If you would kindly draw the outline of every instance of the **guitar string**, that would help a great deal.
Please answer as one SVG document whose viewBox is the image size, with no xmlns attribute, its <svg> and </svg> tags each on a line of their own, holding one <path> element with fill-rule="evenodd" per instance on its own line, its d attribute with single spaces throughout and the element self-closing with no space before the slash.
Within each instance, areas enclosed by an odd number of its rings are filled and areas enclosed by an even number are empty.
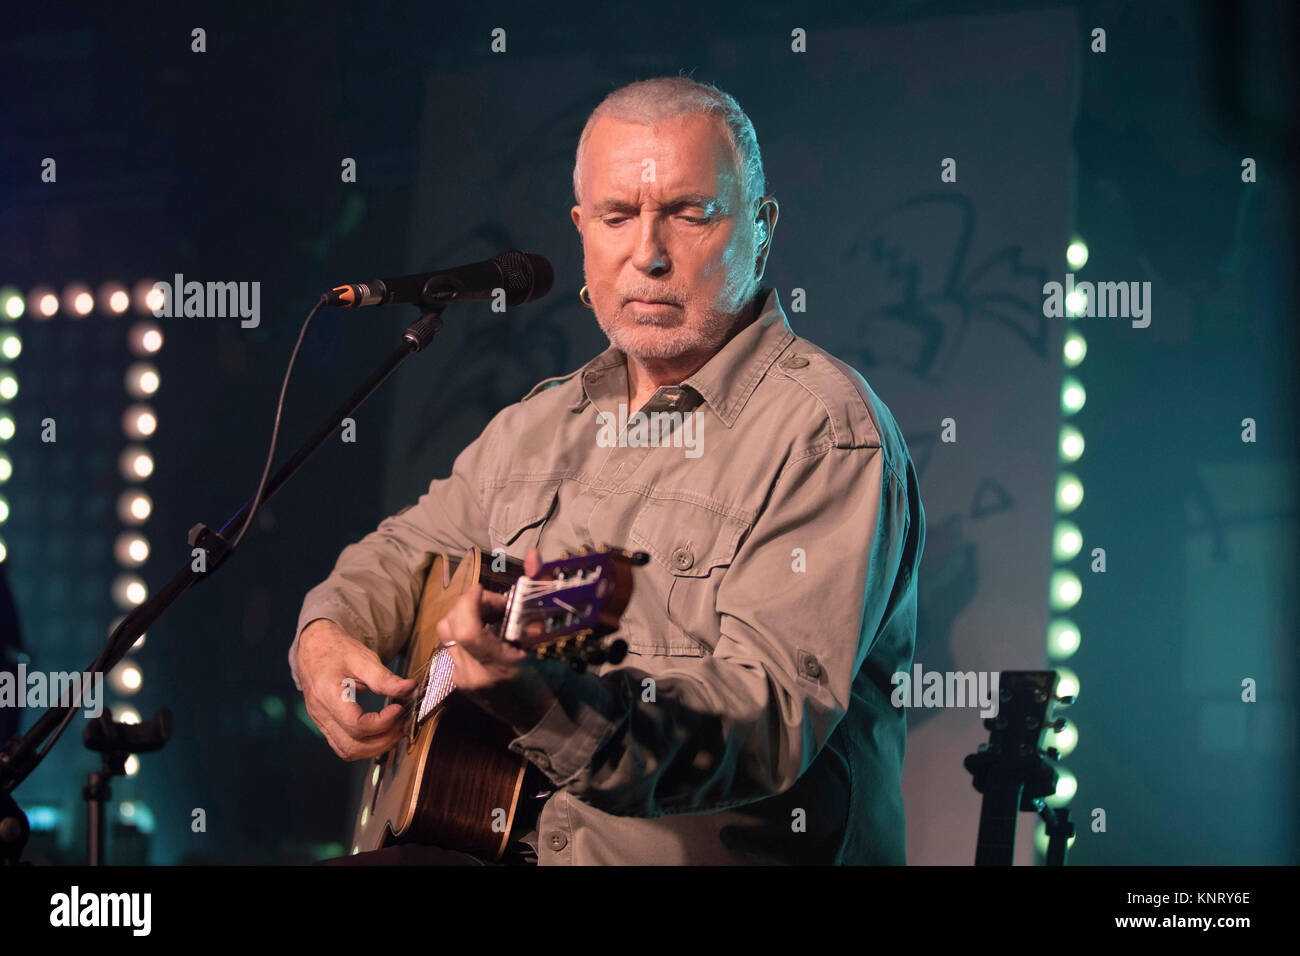
<svg viewBox="0 0 1300 956">
<path fill-rule="evenodd" d="M 513 587 L 511 591 L 520 589 L 521 593 L 514 595 L 516 600 L 528 601 L 541 594 L 552 591 L 559 591 L 571 586 L 573 582 L 569 580 L 548 581 L 520 578 Z M 399 699 L 405 704 L 414 704 L 417 697 L 424 697 L 425 683 L 429 671 L 442 648 L 441 643 L 438 649 L 432 654 L 409 676 L 417 682 L 409 695 Z M 559 605 L 572 613 L 576 613 L 571 606 L 557 601 Z"/>
</svg>

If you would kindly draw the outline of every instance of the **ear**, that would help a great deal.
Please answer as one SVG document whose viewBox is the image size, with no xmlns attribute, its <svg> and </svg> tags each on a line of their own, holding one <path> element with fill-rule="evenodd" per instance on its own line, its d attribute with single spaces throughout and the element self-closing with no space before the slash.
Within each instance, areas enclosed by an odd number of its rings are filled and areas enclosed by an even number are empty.
<svg viewBox="0 0 1300 956">
<path fill-rule="evenodd" d="M 574 205 L 571 210 L 571 218 L 575 227 L 581 235 L 581 209 L 580 205 Z"/>
<path fill-rule="evenodd" d="M 769 196 L 761 198 L 755 219 L 758 240 L 755 264 L 755 280 L 761 280 L 764 273 L 767 260 L 774 234 L 775 227 L 779 214 L 779 206 L 774 197 Z"/>
</svg>

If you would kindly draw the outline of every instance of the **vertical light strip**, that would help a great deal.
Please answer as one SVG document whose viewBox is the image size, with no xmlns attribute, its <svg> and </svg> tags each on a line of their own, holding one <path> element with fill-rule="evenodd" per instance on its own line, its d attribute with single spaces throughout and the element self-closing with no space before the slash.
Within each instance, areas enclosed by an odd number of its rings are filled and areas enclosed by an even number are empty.
<svg viewBox="0 0 1300 956">
<path fill-rule="evenodd" d="M 1088 307 L 1084 299 L 1066 302 L 1067 328 L 1063 344 L 1063 363 L 1055 493 L 1055 519 L 1052 542 L 1053 569 L 1049 589 L 1050 618 L 1046 638 L 1048 661 L 1060 676 L 1058 695 L 1077 696 L 1079 689 L 1077 673 L 1062 664 L 1076 653 L 1081 643 L 1080 629 L 1069 615 L 1083 597 L 1083 581 L 1075 569 L 1080 558 L 1087 562 L 1083 531 L 1072 516 L 1083 502 L 1084 488 L 1076 469 L 1085 449 L 1084 433 L 1070 420 L 1086 405 L 1086 388 L 1077 373 L 1087 354 L 1087 342 L 1073 321 Z M 1079 739 L 1074 722 L 1068 719 L 1061 731 L 1047 731 L 1044 746 L 1055 749 L 1062 758 L 1074 750 Z M 1055 796 L 1047 798 L 1050 805 L 1059 806 L 1068 803 L 1078 789 L 1077 777 L 1061 767 Z M 1066 260 L 1072 273 L 1081 270 L 1088 260 L 1088 248 L 1078 237 L 1067 247 Z M 1038 821 L 1034 839 L 1039 852 L 1046 854 L 1047 840 L 1044 823 Z"/>
<path fill-rule="evenodd" d="M 18 393 L 18 379 L 10 364 L 20 355 L 23 341 L 13 325 L 24 313 L 26 304 L 20 292 L 12 287 L 0 290 L 0 380 L 0 562 L 7 560 L 8 552 L 3 532 L 9 518 L 10 506 L 6 486 L 13 472 L 13 464 L 9 452 L 10 443 L 16 431 L 16 423 L 10 408 Z"/>
</svg>

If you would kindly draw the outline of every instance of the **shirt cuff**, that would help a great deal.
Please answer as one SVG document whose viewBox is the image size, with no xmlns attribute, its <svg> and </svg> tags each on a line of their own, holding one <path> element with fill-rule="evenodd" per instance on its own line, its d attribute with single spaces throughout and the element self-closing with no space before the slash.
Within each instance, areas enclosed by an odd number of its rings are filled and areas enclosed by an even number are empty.
<svg viewBox="0 0 1300 956">
<path fill-rule="evenodd" d="M 580 778 L 589 768 L 593 757 L 627 719 L 628 707 L 615 684 L 588 673 L 580 675 L 570 672 L 556 692 L 556 700 L 536 725 L 510 742 L 509 749 L 532 762 L 562 789 Z"/>
</svg>

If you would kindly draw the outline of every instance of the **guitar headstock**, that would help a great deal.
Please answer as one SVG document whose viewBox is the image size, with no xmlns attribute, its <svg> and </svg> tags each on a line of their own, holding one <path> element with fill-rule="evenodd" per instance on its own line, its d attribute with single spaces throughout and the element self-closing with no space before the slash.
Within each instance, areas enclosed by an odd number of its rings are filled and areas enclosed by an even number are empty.
<svg viewBox="0 0 1300 956">
<path fill-rule="evenodd" d="M 1059 676 L 1056 671 L 1043 671 L 1003 671 L 999 676 L 999 702 L 997 715 L 983 720 L 989 732 L 989 742 L 980 746 L 979 753 L 966 758 L 966 768 L 976 775 L 975 787 L 982 791 L 990 778 L 1023 780 L 1026 784 L 1026 799 L 1054 792 L 1057 774 L 1041 762 L 1039 757 L 1046 756 L 1054 760 L 1059 756 L 1053 747 L 1042 751 L 1043 735 L 1050 729 L 1060 731 L 1065 725 L 1065 718 L 1054 716 L 1054 705 L 1067 706 L 1074 698 L 1055 696 Z"/>
<path fill-rule="evenodd" d="M 632 567 L 648 562 L 648 554 L 607 547 L 595 550 L 584 549 L 574 556 L 564 552 L 559 559 L 545 563 L 533 578 L 521 577 L 509 591 L 501 638 L 538 656 L 565 660 L 580 671 L 589 664 L 618 663 L 626 653 L 626 642 L 618 641 L 605 645 L 605 637 L 616 630 L 631 597 L 633 585 Z"/>
</svg>

